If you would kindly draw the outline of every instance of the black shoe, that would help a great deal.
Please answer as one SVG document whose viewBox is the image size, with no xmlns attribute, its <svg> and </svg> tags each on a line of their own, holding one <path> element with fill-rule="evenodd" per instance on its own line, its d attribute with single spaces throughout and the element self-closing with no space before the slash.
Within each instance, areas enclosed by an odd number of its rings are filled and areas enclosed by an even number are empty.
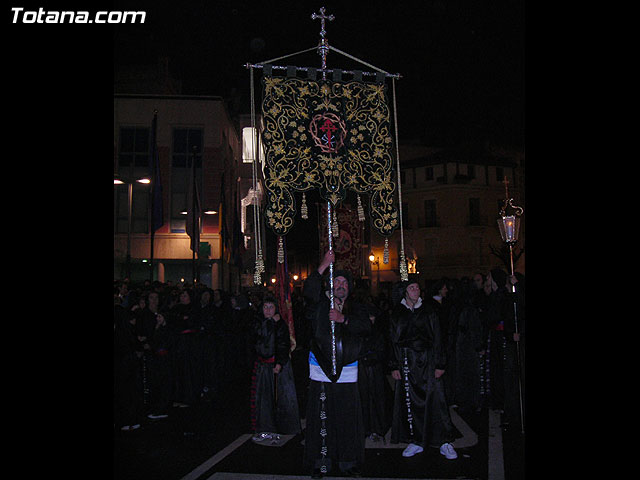
<svg viewBox="0 0 640 480">
<path fill-rule="evenodd" d="M 321 472 L 320 468 L 313 468 L 311 472 L 311 478 L 321 478 L 323 477 L 323 473 Z"/>
</svg>

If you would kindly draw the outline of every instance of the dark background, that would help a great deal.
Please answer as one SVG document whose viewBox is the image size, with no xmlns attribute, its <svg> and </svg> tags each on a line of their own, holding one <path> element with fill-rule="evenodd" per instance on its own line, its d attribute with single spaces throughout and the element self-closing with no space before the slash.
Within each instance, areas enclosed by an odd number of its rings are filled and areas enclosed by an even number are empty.
<svg viewBox="0 0 640 480">
<path fill-rule="evenodd" d="M 320 20 L 311 20 L 311 15 L 325 5 L 327 15 L 334 14 L 335 20 L 326 22 L 326 37 L 330 45 L 384 71 L 403 76 L 396 83 L 399 134 L 402 139 L 418 139 L 427 145 L 440 146 L 488 142 L 524 147 L 524 115 L 525 9 L 523 0 L 425 0 L 418 2 L 361 1 L 313 2 L 224 0 L 220 1 L 188 1 L 164 5 L 149 1 L 117 1 L 113 10 L 143 10 L 147 12 L 145 25 L 114 25 L 114 69 L 133 64 L 154 64 L 159 55 L 169 57 L 171 73 L 181 81 L 183 94 L 223 96 L 231 101 L 233 107 L 244 113 L 249 112 L 249 74 L 245 64 L 265 61 L 316 47 L 320 40 Z M 315 50 L 272 63 L 320 68 L 321 57 Z M 327 59 L 327 68 L 374 70 L 331 50 Z"/>
</svg>

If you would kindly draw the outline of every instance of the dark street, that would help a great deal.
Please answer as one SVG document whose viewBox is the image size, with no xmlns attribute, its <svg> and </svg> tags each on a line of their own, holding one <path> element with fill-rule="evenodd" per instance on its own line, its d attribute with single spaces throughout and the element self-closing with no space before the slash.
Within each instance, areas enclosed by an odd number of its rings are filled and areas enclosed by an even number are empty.
<svg viewBox="0 0 640 480">
<path fill-rule="evenodd" d="M 188 408 L 173 407 L 167 419 L 145 421 L 139 429 L 129 432 L 116 430 L 114 434 L 114 480 L 158 480 L 287 479 L 310 478 L 302 467 L 305 432 L 290 438 L 284 435 L 278 445 L 260 445 L 253 442 L 250 429 L 248 371 L 245 376 L 241 373 L 231 380 L 226 391 L 210 400 L 203 400 Z M 518 480 L 524 478 L 524 437 L 518 428 L 500 428 L 500 412 L 488 409 L 472 414 L 462 414 L 454 406 L 451 410 L 453 423 L 462 436 L 454 444 L 459 458 L 447 461 L 434 447 L 410 458 L 403 458 L 401 453 L 406 444 L 374 444 L 367 439 L 362 478 L 390 478 Z M 302 407 L 304 400 L 299 393 L 304 392 L 304 362 L 307 353 L 298 349 L 293 356 L 297 382 L 303 386 L 298 390 Z"/>
</svg>

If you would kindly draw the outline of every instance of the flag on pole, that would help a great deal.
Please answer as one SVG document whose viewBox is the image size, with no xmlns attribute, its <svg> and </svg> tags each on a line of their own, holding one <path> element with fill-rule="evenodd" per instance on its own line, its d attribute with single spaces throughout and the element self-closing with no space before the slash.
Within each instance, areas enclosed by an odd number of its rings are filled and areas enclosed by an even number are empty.
<svg viewBox="0 0 640 480">
<path fill-rule="evenodd" d="M 151 176 L 152 182 L 151 187 L 152 199 L 152 232 L 157 231 L 164 223 L 162 192 L 162 187 L 159 162 L 159 155 L 157 145 L 157 111 L 156 111 L 152 120 L 151 137 Z"/>
<path fill-rule="evenodd" d="M 192 158 L 192 165 L 187 200 L 187 208 L 186 231 L 190 238 L 190 247 L 193 252 L 197 253 L 199 249 L 200 235 L 200 226 L 201 208 L 195 172 L 195 154 Z"/>
<path fill-rule="evenodd" d="M 296 346 L 294 323 L 291 296 L 291 287 L 289 279 L 288 270 L 286 248 L 286 244 L 285 242 L 284 255 L 284 263 L 276 262 L 276 297 L 280 314 L 288 326 L 292 352 Z M 283 236 L 283 242 L 287 241 Z"/>
</svg>

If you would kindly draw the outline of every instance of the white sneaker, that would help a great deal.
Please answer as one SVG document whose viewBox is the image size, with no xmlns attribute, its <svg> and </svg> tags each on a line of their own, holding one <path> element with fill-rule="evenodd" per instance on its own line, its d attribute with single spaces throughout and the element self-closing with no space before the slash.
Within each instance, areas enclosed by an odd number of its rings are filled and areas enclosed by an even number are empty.
<svg viewBox="0 0 640 480">
<path fill-rule="evenodd" d="M 122 431 L 129 431 L 134 430 L 140 428 L 140 424 L 135 424 L 133 425 L 126 425 L 122 427 L 121 428 Z"/>
<path fill-rule="evenodd" d="M 252 438 L 252 441 L 257 442 L 261 442 L 266 440 L 270 440 L 274 437 L 271 433 L 267 432 L 256 433 Z"/>
<path fill-rule="evenodd" d="M 423 451 L 423 447 L 420 446 L 412 443 L 410 443 L 405 449 L 402 454 L 403 457 L 411 457 L 418 453 L 420 453 Z"/>
<path fill-rule="evenodd" d="M 456 452 L 452 445 L 449 443 L 444 443 L 440 448 L 440 454 L 444 455 L 447 459 L 455 459 L 458 457 Z"/>
</svg>

